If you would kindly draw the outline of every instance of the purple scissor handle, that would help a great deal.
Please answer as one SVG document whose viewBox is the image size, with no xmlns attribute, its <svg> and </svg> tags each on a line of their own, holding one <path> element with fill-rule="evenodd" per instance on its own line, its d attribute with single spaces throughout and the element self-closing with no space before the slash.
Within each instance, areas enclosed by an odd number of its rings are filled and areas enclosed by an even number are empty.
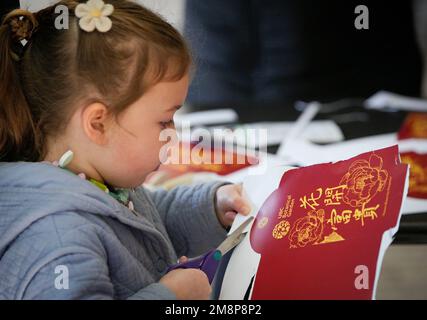
<svg viewBox="0 0 427 320">
<path fill-rule="evenodd" d="M 222 257 L 222 255 L 220 251 L 216 249 L 213 249 L 208 252 L 200 256 L 190 259 L 183 263 L 179 263 L 174 265 L 169 268 L 167 272 L 169 272 L 173 270 L 182 268 L 183 269 L 192 268 L 199 269 L 205 273 L 209 279 L 209 283 L 212 283 L 213 279 L 215 275 L 220 261 Z"/>
<path fill-rule="evenodd" d="M 177 269 L 182 269 L 193 268 L 202 270 L 207 276 L 209 280 L 209 283 L 212 283 L 222 257 L 230 250 L 239 244 L 247 233 L 243 233 L 244 230 L 249 224 L 253 219 L 253 217 L 250 217 L 245 221 L 233 232 L 215 249 L 213 249 L 202 255 L 194 258 L 192 258 L 183 263 L 179 263 L 172 266 L 168 268 L 167 272 Z"/>
</svg>

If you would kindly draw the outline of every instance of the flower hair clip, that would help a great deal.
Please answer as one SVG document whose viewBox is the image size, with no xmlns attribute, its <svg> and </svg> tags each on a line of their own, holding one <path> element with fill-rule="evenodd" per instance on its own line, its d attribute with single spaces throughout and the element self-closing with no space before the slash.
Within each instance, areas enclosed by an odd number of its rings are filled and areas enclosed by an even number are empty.
<svg viewBox="0 0 427 320">
<path fill-rule="evenodd" d="M 105 4 L 103 0 L 90 0 L 85 3 L 78 4 L 75 10 L 75 14 L 79 19 L 79 25 L 81 29 L 87 32 L 91 32 L 96 29 L 100 32 L 106 32 L 110 30 L 112 26 L 112 22 L 109 16 L 113 13 L 114 9 L 113 5 L 109 4 Z"/>
</svg>

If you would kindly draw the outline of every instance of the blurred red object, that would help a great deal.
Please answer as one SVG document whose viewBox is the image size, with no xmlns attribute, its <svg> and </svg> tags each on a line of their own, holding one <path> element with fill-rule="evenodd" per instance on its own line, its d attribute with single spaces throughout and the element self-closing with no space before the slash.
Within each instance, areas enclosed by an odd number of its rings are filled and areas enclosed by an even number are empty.
<svg viewBox="0 0 427 320">
<path fill-rule="evenodd" d="M 427 154 L 421 154 L 413 152 L 400 153 L 402 163 L 409 164 L 410 166 L 410 175 L 408 196 L 412 197 L 419 198 L 427 199 Z"/>
<path fill-rule="evenodd" d="M 406 118 L 401 128 L 398 133 L 398 139 L 401 140 L 415 138 L 427 139 L 427 113 L 410 113 Z"/>
<path fill-rule="evenodd" d="M 148 183 L 152 183 L 153 177 L 158 175 L 158 172 L 164 173 L 168 180 L 187 173 L 206 172 L 214 173 L 222 176 L 227 175 L 242 169 L 259 163 L 258 159 L 254 156 L 250 156 L 234 151 L 233 152 L 222 149 L 208 148 L 195 143 L 185 143 L 181 142 L 176 147 L 172 147 L 168 154 L 176 155 L 172 162 L 171 156 L 168 158 L 169 162 L 160 165 L 159 169 L 148 177 L 146 181 Z"/>
</svg>

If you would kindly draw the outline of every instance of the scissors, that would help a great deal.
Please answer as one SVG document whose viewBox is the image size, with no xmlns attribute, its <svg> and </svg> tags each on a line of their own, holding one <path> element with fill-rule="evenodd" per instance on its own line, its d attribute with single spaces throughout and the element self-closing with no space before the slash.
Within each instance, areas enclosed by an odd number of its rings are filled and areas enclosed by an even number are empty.
<svg viewBox="0 0 427 320">
<path fill-rule="evenodd" d="M 176 264 L 168 268 L 167 272 L 177 269 L 195 268 L 205 272 L 209 280 L 209 283 L 212 283 L 218 267 L 221 260 L 224 255 L 236 246 L 243 240 L 247 233 L 242 231 L 251 223 L 254 217 L 252 216 L 246 220 L 233 232 L 216 248 L 211 250 L 206 253 L 194 258 L 192 258 L 185 262 Z"/>
</svg>

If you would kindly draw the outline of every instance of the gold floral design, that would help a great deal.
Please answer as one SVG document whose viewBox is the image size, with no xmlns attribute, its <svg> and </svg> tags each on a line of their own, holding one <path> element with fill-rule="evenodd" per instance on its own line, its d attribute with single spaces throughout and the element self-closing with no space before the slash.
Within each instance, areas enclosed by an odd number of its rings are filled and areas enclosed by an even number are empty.
<svg viewBox="0 0 427 320">
<path fill-rule="evenodd" d="M 369 162 L 365 160 L 357 160 L 351 164 L 348 171 L 341 180 L 340 185 L 344 184 L 347 186 L 344 190 L 343 201 L 353 207 L 358 207 L 369 202 L 376 194 L 384 189 L 388 176 L 388 172 L 382 169 L 383 162 L 382 158 L 372 153 Z"/>
<path fill-rule="evenodd" d="M 325 213 L 323 209 L 319 209 L 318 211 L 313 210 L 307 213 L 307 216 L 301 218 L 296 221 L 291 231 L 289 236 L 290 244 L 290 248 L 304 247 L 308 244 L 317 244 L 321 239 L 323 232 L 323 225 L 325 217 Z"/>
<path fill-rule="evenodd" d="M 286 220 L 284 220 L 280 222 L 274 227 L 272 234 L 275 239 L 279 240 L 285 237 L 288 233 L 290 229 L 290 223 Z"/>
</svg>

